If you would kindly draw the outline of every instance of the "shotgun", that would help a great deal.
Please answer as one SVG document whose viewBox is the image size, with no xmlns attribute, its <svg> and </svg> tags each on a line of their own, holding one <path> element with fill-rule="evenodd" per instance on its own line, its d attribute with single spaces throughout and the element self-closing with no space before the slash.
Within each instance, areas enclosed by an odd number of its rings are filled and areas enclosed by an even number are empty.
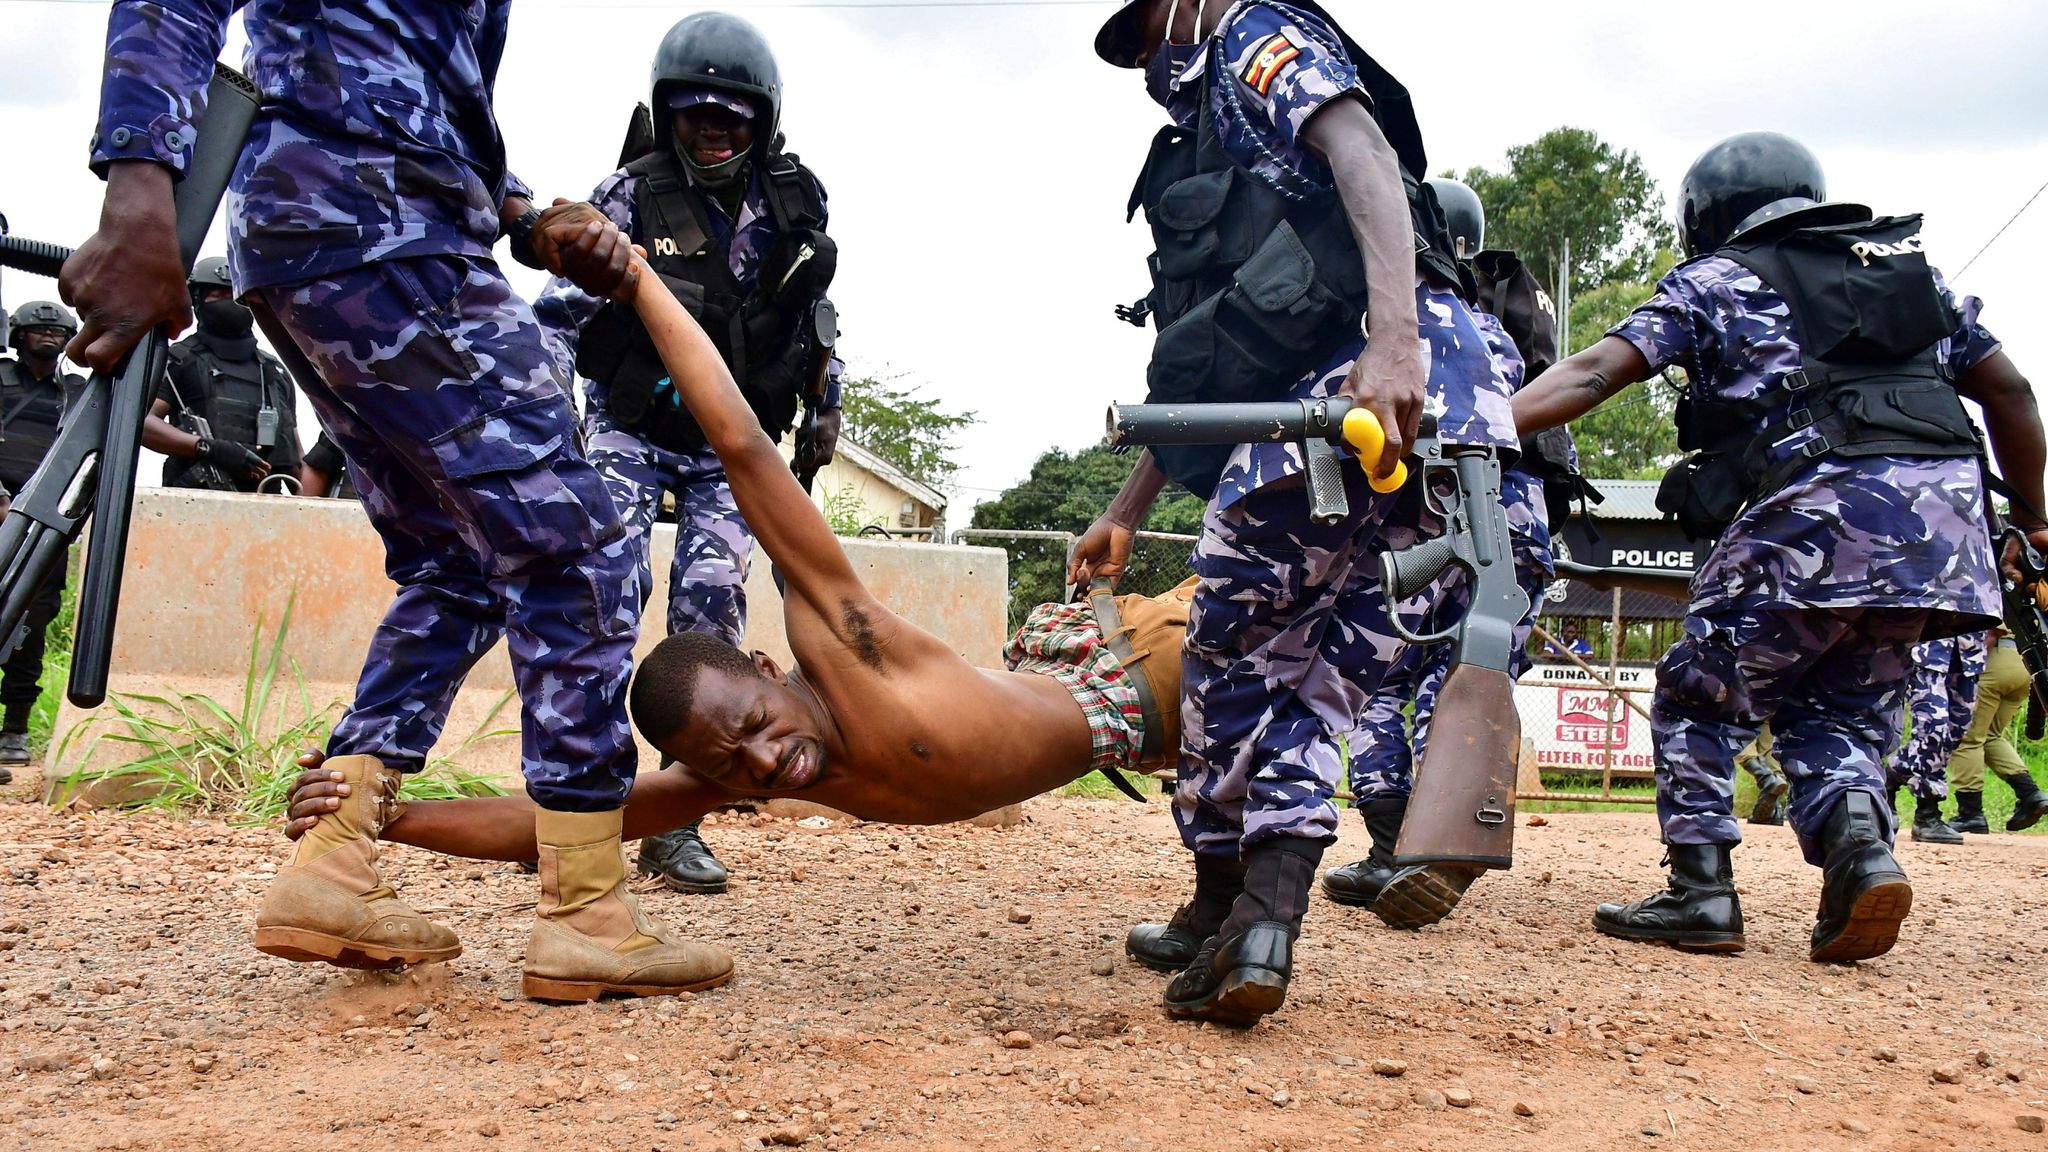
<svg viewBox="0 0 2048 1152">
<path fill-rule="evenodd" d="M 105 699 L 144 419 L 168 364 L 169 335 L 161 326 L 128 353 L 112 375 L 95 373 L 63 420 L 52 448 L 0 523 L 0 634 L 8 651 L 20 642 L 27 607 L 66 549 L 96 511 L 99 522 L 88 540 L 78 597 L 68 698 L 79 707 L 96 707 Z M 188 274 L 219 206 L 261 101 L 257 88 L 238 72 L 216 63 L 187 169 L 174 194 L 177 237 Z M 0 264 L 52 278 L 58 277 L 70 249 L 11 236 L 0 236 Z"/>
<path fill-rule="evenodd" d="M 1291 441 L 1302 447 L 1312 517 L 1323 524 L 1336 524 L 1350 515 L 1337 445 L 1349 444 L 1363 460 L 1378 460 L 1386 439 L 1375 416 L 1343 396 L 1293 401 L 1233 403 L 1110 405 L 1106 421 L 1109 446 L 1228 444 Z M 1402 462 L 1386 480 L 1370 479 L 1372 489 L 1386 494 L 1406 485 L 1407 467 Z M 1420 437 L 1434 437 L 1432 421 Z"/>
<path fill-rule="evenodd" d="M 1574 579 L 1599 591 L 1628 590 L 1684 602 L 1691 600 L 1691 573 L 1663 569 L 1594 566 L 1560 559 L 1553 562 L 1557 577 Z"/>
</svg>

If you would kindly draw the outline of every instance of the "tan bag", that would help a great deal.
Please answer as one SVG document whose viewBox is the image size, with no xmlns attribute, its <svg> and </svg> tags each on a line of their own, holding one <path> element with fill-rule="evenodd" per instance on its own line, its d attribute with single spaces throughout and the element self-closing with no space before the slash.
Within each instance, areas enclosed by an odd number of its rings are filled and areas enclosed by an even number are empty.
<svg viewBox="0 0 2048 1152">
<path fill-rule="evenodd" d="M 1192 597 L 1200 579 L 1192 576 L 1175 588 L 1156 596 L 1114 596 L 1106 582 L 1098 582 L 1091 590 L 1090 600 L 1108 646 L 1130 675 L 1144 713 L 1145 731 L 1140 769 L 1148 771 L 1174 764 L 1180 754 L 1182 655 Z"/>
</svg>

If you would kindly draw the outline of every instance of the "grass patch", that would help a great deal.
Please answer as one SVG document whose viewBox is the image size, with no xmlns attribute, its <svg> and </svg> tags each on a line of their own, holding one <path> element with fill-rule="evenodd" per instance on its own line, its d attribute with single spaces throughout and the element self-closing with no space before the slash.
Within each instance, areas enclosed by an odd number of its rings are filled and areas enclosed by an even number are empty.
<svg viewBox="0 0 2048 1152">
<path fill-rule="evenodd" d="M 302 751 L 323 746 L 342 701 L 312 702 L 301 668 L 285 651 L 296 596 L 293 592 L 273 633 L 260 617 L 253 636 L 240 700 L 226 705 L 207 694 L 179 692 L 166 695 L 120 693 L 65 734 L 51 758 L 54 772 L 71 763 L 55 795 L 67 798 L 102 784 L 114 784 L 112 804 L 129 809 L 225 814 L 233 823 L 264 824 L 281 818 Z M 404 794 L 417 800 L 504 794 L 492 781 L 463 769 L 451 756 L 440 756 L 405 781 Z M 514 695 L 509 689 L 456 750 L 458 754 L 509 731 L 495 725 Z M 110 767 L 90 768 L 105 744 L 124 759 Z"/>
<path fill-rule="evenodd" d="M 1100 771 L 1092 771 L 1057 790 L 1056 794 L 1063 797 L 1116 800 L 1128 803 L 1128 798 L 1106 777 Z M 1158 791 L 1158 782 L 1145 775 L 1126 772 L 1126 779 L 1130 780 L 1140 793 L 1149 797 Z"/>
<path fill-rule="evenodd" d="M 68 682 L 82 545 L 74 544 L 71 549 L 59 610 L 47 631 L 47 644 L 43 670 L 39 682 L 39 696 L 30 714 L 29 733 L 32 759 L 42 759 L 49 748 L 54 734 L 56 719 Z"/>
</svg>

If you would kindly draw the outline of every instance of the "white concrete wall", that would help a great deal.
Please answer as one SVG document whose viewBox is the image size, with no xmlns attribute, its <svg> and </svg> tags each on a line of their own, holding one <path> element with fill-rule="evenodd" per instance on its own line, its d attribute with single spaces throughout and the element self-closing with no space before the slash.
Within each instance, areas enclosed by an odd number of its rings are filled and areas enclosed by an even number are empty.
<svg viewBox="0 0 2048 1152">
<path fill-rule="evenodd" d="M 391 597 L 380 541 L 355 502 L 239 496 L 178 489 L 150 489 L 137 492 L 114 655 L 111 691 L 133 693 L 201 692 L 236 706 L 260 618 L 266 646 L 289 600 L 295 605 L 285 651 L 296 661 L 315 706 L 349 699 L 370 637 Z M 1001 550 L 848 539 L 843 543 L 859 574 L 880 599 L 903 617 L 940 637 L 973 663 L 997 667 L 1005 634 L 1007 559 Z M 470 674 L 444 732 L 444 749 L 474 731 L 513 681 L 502 644 Z M 765 555 L 758 553 L 750 577 L 748 646 L 789 662 L 779 602 Z M 637 652 L 644 655 L 661 637 L 675 529 L 671 524 L 654 529 L 654 628 L 643 631 Z M 517 739 L 503 738 L 479 745 L 461 759 L 467 769 L 517 777 Z M 53 746 L 84 717 L 66 701 L 59 715 Z M 281 698 L 275 721 L 300 705 L 295 686 Z M 516 705 L 500 716 L 500 726 L 517 727 Z M 57 774 L 71 766 L 51 764 L 45 773 Z M 654 763 L 643 745 L 643 764 Z"/>
</svg>

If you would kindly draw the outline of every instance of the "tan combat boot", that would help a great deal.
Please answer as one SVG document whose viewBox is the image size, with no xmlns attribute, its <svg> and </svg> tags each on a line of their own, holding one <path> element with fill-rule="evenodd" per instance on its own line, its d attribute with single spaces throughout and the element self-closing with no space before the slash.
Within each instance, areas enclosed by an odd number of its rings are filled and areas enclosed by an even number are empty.
<svg viewBox="0 0 2048 1152">
<path fill-rule="evenodd" d="M 398 795 L 402 775 L 371 756 L 344 756 L 326 760 L 324 767 L 342 773 L 351 791 L 337 812 L 324 816 L 298 841 L 294 858 L 274 879 L 260 910 L 253 942 L 259 951 L 298 962 L 324 962 L 343 968 L 382 969 L 454 959 L 463 950 L 453 931 L 422 916 L 396 897 L 377 871 L 379 831 L 403 811 Z"/>
<path fill-rule="evenodd" d="M 622 812 L 567 813 L 536 810 L 536 834 L 542 891 L 524 965 L 523 992 L 530 998 L 554 1001 L 591 1001 L 606 993 L 648 996 L 700 990 L 724 984 L 732 974 L 731 955 L 717 946 L 679 940 L 640 908 L 627 887 L 621 850 Z"/>
</svg>

